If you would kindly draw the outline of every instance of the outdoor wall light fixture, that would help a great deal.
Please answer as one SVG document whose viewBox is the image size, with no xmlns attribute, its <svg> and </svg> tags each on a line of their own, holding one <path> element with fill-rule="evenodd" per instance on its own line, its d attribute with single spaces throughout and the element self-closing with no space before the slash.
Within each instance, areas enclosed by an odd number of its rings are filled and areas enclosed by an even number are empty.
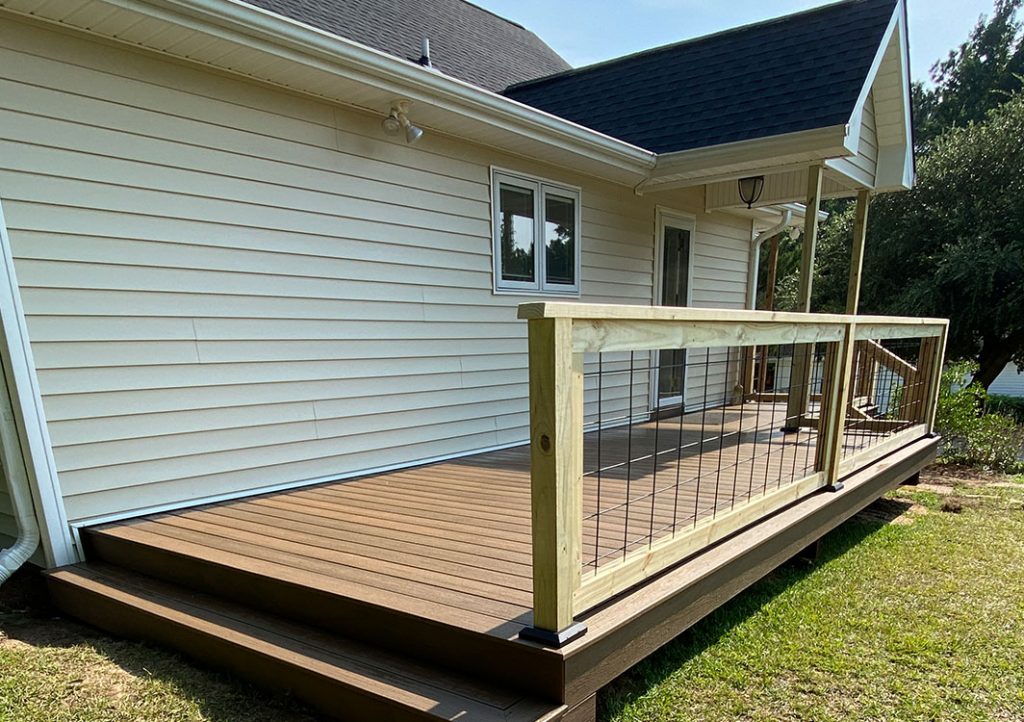
<svg viewBox="0 0 1024 722">
<path fill-rule="evenodd" d="M 764 176 L 755 176 L 738 179 L 738 189 L 739 195 L 742 201 L 747 204 L 748 209 L 752 208 L 753 203 L 758 201 L 763 191 L 765 180 Z"/>
<path fill-rule="evenodd" d="M 407 115 L 411 101 L 405 100 L 396 100 L 392 105 L 389 115 L 382 121 L 382 128 L 387 135 L 396 136 L 404 129 L 406 142 L 411 145 L 418 141 L 423 135 L 424 131 L 410 122 Z"/>
</svg>

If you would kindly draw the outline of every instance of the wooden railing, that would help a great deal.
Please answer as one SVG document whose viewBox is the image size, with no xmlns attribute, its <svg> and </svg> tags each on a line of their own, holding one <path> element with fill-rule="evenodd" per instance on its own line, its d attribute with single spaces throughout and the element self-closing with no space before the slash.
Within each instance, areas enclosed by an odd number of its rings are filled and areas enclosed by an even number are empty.
<svg viewBox="0 0 1024 722">
<path fill-rule="evenodd" d="M 574 617 L 707 546 L 810 493 L 837 487 L 842 476 L 874 459 L 932 431 L 947 321 L 930 319 L 554 303 L 521 304 L 518 317 L 529 320 L 529 342 L 534 620 L 527 636 L 558 645 L 584 631 Z M 749 484 L 747 493 L 737 496 L 734 469 L 731 502 L 726 508 L 719 504 L 716 485 L 714 507 L 702 510 L 699 475 L 693 513 L 682 525 L 675 518 L 655 530 L 658 482 L 650 483 L 651 530 L 639 543 L 630 539 L 628 476 L 624 540 L 613 561 L 599 563 L 601 538 L 587 531 L 595 550 L 593 564 L 584 565 L 584 372 L 595 357 L 612 352 L 629 352 L 629 377 L 633 380 L 635 354 L 671 349 L 709 349 L 725 349 L 726 387 L 734 375 L 740 408 L 739 430 L 735 432 L 737 466 L 744 429 L 743 381 L 751 377 L 749 348 L 768 346 L 792 350 L 794 382 L 792 394 L 771 400 L 800 403 L 795 417 L 779 420 L 799 433 L 814 433 L 812 460 L 798 478 L 778 479 L 775 489 L 766 480 L 772 467 L 770 434 L 767 454 L 750 454 L 750 477 L 762 463 L 766 476 L 763 491 Z M 656 476 L 667 457 L 659 448 L 655 430 L 654 452 L 646 457 Z M 897 341 L 916 344 L 911 362 L 889 349 Z M 880 394 L 879 372 L 889 373 L 885 387 L 893 399 L 879 401 L 867 397 Z M 603 513 L 599 490 L 596 506 L 588 495 L 589 520 Z M 683 464 L 683 420 L 679 420 L 679 449 L 670 449 Z M 755 445 L 766 436 L 763 420 L 752 436 Z M 636 423 L 631 389 L 626 423 Z M 820 377 L 811 383 L 811 366 L 820 369 Z M 705 430 L 702 423 L 699 454 L 703 455 Z M 720 440 L 715 463 L 724 464 Z M 675 493 L 678 500 L 680 472 L 677 467 Z M 856 437 L 857 445 L 843 442 Z"/>
</svg>

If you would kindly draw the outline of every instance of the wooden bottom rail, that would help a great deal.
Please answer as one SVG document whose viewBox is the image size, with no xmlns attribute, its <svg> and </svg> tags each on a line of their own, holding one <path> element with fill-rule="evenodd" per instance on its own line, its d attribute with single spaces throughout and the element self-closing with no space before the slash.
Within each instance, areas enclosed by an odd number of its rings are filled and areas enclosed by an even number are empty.
<svg viewBox="0 0 1024 722">
<path fill-rule="evenodd" d="M 657 541 L 647 548 L 631 552 L 622 560 L 603 565 L 595 572 L 584 576 L 573 598 L 575 614 L 581 613 L 680 561 L 686 557 L 821 488 L 825 485 L 824 475 L 819 472 L 780 488 L 721 515 L 698 522 L 695 527 Z"/>
<path fill-rule="evenodd" d="M 902 447 L 928 435 L 928 426 L 924 424 L 918 424 L 898 432 L 879 442 L 842 460 L 839 465 L 839 474 L 843 475 L 863 467 Z"/>
</svg>

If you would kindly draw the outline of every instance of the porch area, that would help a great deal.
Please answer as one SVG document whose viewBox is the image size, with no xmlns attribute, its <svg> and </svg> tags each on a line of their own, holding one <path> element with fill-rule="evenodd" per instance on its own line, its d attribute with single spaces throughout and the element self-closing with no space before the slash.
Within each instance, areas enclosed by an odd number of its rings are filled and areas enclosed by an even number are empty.
<svg viewBox="0 0 1024 722">
<path fill-rule="evenodd" d="M 939 441 L 930 434 L 944 326 L 942 322 L 741 312 L 725 321 L 718 312 L 677 309 L 616 309 L 562 304 L 521 310 L 530 321 L 531 444 L 421 466 L 143 517 L 83 530 L 87 563 L 50 573 L 55 600 L 75 615 L 115 633 L 152 639 L 297 695 L 336 717 L 361 719 L 594 719 L 597 689 L 931 461 Z M 701 400 L 694 409 L 651 400 L 654 369 L 674 361 L 649 350 L 686 349 L 687 378 Z M 747 385 L 765 363 L 792 357 L 789 385 L 767 394 Z"/>
</svg>

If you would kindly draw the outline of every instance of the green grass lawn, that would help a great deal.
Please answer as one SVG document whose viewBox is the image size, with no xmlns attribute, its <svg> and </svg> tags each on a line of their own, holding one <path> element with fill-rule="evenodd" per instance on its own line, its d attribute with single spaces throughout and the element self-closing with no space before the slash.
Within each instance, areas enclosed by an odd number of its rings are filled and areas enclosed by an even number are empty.
<svg viewBox="0 0 1024 722">
<path fill-rule="evenodd" d="M 612 721 L 827 720 L 1024 720 L 1024 483 L 989 478 L 982 483 L 946 476 L 924 478 L 922 487 L 903 487 L 866 514 L 858 516 L 825 538 L 821 558 L 814 568 L 790 563 L 748 590 L 605 690 L 601 698 L 602 719 Z M 944 506 L 963 509 L 960 514 L 940 510 Z"/>
<path fill-rule="evenodd" d="M 918 487 L 905 487 L 828 536 L 818 565 L 791 563 L 751 588 L 605 690 L 600 697 L 604 722 L 656 722 L 660 720 L 892 720 L 1024 720 L 1024 484 L 991 477 L 978 481 L 943 476 Z M 33 592 L 34 579 L 0 589 L 0 722 L 193 722 L 307 722 L 313 718 L 291 699 L 266 693 L 187 662 L 176 655 L 142 644 L 115 640 L 50 613 Z M 960 500 L 962 513 L 939 511 L 951 499 Z"/>
</svg>

